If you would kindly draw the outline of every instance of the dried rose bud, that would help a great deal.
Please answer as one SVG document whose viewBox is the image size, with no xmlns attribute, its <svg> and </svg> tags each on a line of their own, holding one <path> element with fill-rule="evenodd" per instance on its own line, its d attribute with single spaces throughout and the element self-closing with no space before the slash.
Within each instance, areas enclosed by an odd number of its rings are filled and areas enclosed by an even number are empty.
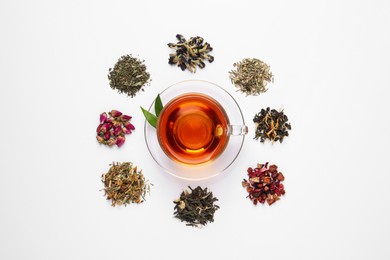
<svg viewBox="0 0 390 260">
<path fill-rule="evenodd" d="M 109 140 L 111 136 L 111 133 L 109 132 L 107 132 L 105 133 L 103 138 L 105 139 L 103 140 Z"/>
<path fill-rule="evenodd" d="M 117 136 L 122 132 L 122 130 L 120 126 L 119 126 L 115 127 L 115 128 L 113 132 L 114 135 Z"/>
<path fill-rule="evenodd" d="M 107 141 L 107 145 L 110 146 L 112 146 L 116 144 L 117 142 L 117 138 L 113 137 L 112 137 Z"/>
<path fill-rule="evenodd" d="M 104 123 L 100 130 L 101 133 L 105 133 L 110 131 L 109 130 L 112 128 L 112 124 L 108 123 Z"/>
<path fill-rule="evenodd" d="M 107 119 L 107 114 L 108 113 L 104 112 L 100 114 L 100 122 L 101 124 L 105 122 Z"/>
<path fill-rule="evenodd" d="M 127 115 L 123 115 L 125 114 L 121 115 L 121 120 L 122 122 L 126 122 L 130 120 L 132 117 Z"/>
<path fill-rule="evenodd" d="M 116 144 L 119 148 L 120 147 L 124 144 L 126 138 L 124 137 L 126 136 L 119 136 L 117 139 Z"/>
<path fill-rule="evenodd" d="M 130 134 L 131 132 L 132 131 L 126 128 L 127 127 L 122 127 L 122 129 L 121 129 L 124 134 Z"/>
<path fill-rule="evenodd" d="M 129 122 L 132 117 L 131 116 L 122 114 L 119 110 L 111 110 L 109 113 L 104 112 L 100 114 L 100 123 L 96 130 L 98 136 L 96 137 L 99 143 L 111 146 L 116 144 L 121 147 L 125 141 L 125 134 L 130 134 L 136 128 Z"/>
<path fill-rule="evenodd" d="M 99 134 L 100 133 L 103 126 L 103 124 L 99 124 L 99 126 L 97 128 L 96 132 Z"/>
<path fill-rule="evenodd" d="M 135 130 L 135 129 L 134 125 L 130 124 L 132 123 L 126 122 L 124 126 L 129 130 Z"/>
<path fill-rule="evenodd" d="M 100 136 L 96 136 L 97 141 L 101 144 L 104 143 L 104 139 Z"/>
<path fill-rule="evenodd" d="M 114 127 L 118 127 L 122 125 L 123 124 L 119 121 L 115 120 L 113 122 Z"/>
<path fill-rule="evenodd" d="M 118 117 L 122 115 L 122 113 L 116 110 L 113 110 L 109 112 L 110 115 L 115 118 L 116 117 Z"/>
</svg>

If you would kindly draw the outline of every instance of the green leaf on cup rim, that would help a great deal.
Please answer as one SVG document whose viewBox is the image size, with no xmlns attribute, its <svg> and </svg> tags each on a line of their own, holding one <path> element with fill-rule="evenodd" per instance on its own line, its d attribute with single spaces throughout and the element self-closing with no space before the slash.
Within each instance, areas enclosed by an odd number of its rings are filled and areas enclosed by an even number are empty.
<svg viewBox="0 0 390 260">
<path fill-rule="evenodd" d="M 148 111 L 141 107 L 141 109 L 146 119 L 149 123 L 151 125 L 155 128 L 156 128 L 157 122 L 157 116 L 154 115 Z"/>
<path fill-rule="evenodd" d="M 155 104 L 154 106 L 156 115 L 154 115 L 147 110 L 141 107 L 141 109 L 146 119 L 149 123 L 151 125 L 155 128 L 156 128 L 157 124 L 157 120 L 163 108 L 163 105 L 159 94 L 158 94 L 155 100 Z"/>
<path fill-rule="evenodd" d="M 163 107 L 163 105 L 159 94 L 158 94 L 155 101 L 155 112 L 157 117 L 159 116 L 161 111 L 162 111 Z"/>
</svg>

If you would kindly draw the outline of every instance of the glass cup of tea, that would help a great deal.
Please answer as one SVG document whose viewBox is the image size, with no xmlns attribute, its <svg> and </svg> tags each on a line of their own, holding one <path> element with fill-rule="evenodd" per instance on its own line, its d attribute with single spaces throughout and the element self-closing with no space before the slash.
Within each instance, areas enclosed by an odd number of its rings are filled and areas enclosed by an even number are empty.
<svg viewBox="0 0 390 260">
<path fill-rule="evenodd" d="M 234 162 L 242 148 L 243 142 L 248 129 L 244 122 L 241 110 L 234 98 L 226 91 L 214 83 L 198 80 L 189 80 L 172 85 L 159 94 L 164 106 L 159 116 L 156 129 L 145 122 L 145 137 L 148 148 L 152 156 L 158 164 L 168 172 L 183 179 L 207 179 L 224 171 Z M 153 112 L 154 103 L 149 110 Z"/>
</svg>

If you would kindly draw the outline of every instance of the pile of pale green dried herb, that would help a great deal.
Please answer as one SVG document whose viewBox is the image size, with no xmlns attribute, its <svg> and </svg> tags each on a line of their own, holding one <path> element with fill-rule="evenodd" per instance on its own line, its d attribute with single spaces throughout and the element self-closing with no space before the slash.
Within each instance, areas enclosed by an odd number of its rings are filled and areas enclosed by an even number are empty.
<svg viewBox="0 0 390 260">
<path fill-rule="evenodd" d="M 239 62 L 233 64 L 236 69 L 229 72 L 231 81 L 239 90 L 247 95 L 258 95 L 267 91 L 266 87 L 269 82 L 273 82 L 273 76 L 270 70 L 270 66 L 264 62 L 258 59 L 252 58 L 246 58 Z"/>
</svg>

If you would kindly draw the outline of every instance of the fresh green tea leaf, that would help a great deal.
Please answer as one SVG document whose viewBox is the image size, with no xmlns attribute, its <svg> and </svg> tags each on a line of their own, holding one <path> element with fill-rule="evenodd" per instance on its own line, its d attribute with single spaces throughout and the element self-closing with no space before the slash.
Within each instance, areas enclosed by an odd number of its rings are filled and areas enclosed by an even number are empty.
<svg viewBox="0 0 390 260">
<path fill-rule="evenodd" d="M 151 125 L 156 128 L 157 122 L 157 117 L 148 111 L 141 107 L 141 109 L 146 119 L 149 123 Z"/>
<path fill-rule="evenodd" d="M 163 108 L 163 105 L 159 94 L 158 94 L 155 101 L 155 112 L 157 117 L 158 117 L 160 113 Z"/>
</svg>

